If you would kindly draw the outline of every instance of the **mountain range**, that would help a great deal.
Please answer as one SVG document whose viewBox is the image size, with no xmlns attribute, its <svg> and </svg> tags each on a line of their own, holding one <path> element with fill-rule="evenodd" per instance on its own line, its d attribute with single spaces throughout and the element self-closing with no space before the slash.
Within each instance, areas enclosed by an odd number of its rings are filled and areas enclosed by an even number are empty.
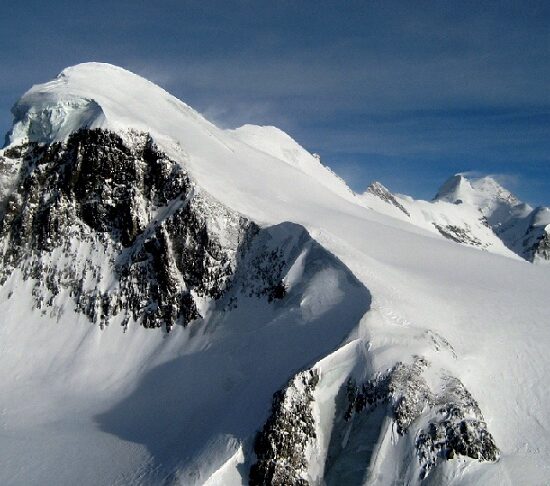
<svg viewBox="0 0 550 486">
<path fill-rule="evenodd" d="M 251 484 L 255 485 L 472 484 L 544 484 L 549 475 L 550 316 L 550 208 L 533 208 L 517 199 L 492 177 L 472 178 L 458 173 L 443 184 L 431 202 L 394 194 L 377 181 L 359 195 L 321 161 L 278 128 L 248 125 L 232 130 L 221 129 L 156 85 L 122 68 L 102 63 L 85 63 L 65 69 L 56 79 L 33 87 L 13 106 L 14 124 L 0 153 L 0 423 L 0 484 Z"/>
</svg>

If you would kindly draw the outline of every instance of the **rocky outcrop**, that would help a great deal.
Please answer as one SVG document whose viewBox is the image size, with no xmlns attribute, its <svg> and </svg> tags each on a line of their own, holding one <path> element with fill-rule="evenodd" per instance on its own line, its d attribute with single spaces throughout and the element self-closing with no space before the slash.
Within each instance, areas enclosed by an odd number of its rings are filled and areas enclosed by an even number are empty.
<svg viewBox="0 0 550 486">
<path fill-rule="evenodd" d="M 482 461 L 496 461 L 499 457 L 500 452 L 487 428 L 483 415 L 476 401 L 460 381 L 456 377 L 446 376 L 442 379 L 444 384 L 443 391 L 435 396 L 433 402 L 434 416 L 420 432 L 417 437 L 416 444 L 418 456 L 421 466 L 421 478 L 426 477 L 437 465 L 440 461 L 452 459 L 459 455 Z"/>
<path fill-rule="evenodd" d="M 371 410 L 381 402 L 390 401 L 398 432 L 402 434 L 406 432 L 409 426 L 422 412 L 426 404 L 430 404 L 432 400 L 432 394 L 426 382 L 422 378 L 422 372 L 427 366 L 427 362 L 420 357 L 411 365 L 399 363 L 386 373 L 366 382 L 359 386 L 352 380 L 348 382 L 347 387 L 348 407 L 345 414 L 346 420 L 350 420 L 353 414 Z"/>
<path fill-rule="evenodd" d="M 432 223 L 441 235 L 448 239 L 457 243 L 467 244 L 473 246 L 482 247 L 483 243 L 477 238 L 471 234 L 471 230 L 468 226 L 462 227 L 455 225 L 448 224 L 446 225 L 441 225 L 436 223 Z"/>
<path fill-rule="evenodd" d="M 407 210 L 402 204 L 398 202 L 394 195 L 384 186 L 379 182 L 376 181 L 369 185 L 366 191 L 371 194 L 375 195 L 387 203 L 391 204 L 410 217 L 410 214 Z"/>
<path fill-rule="evenodd" d="M 530 216 L 527 227 L 520 241 L 520 247 L 523 248 L 523 256 L 528 260 L 534 262 L 546 262 L 550 261 L 550 208 L 539 207 L 534 210 Z"/>
<path fill-rule="evenodd" d="M 441 376 L 441 385 L 434 391 L 422 374 L 430 365 L 424 358 L 416 358 L 412 364 L 398 363 L 391 369 L 360 385 L 351 380 L 347 383 L 347 395 L 348 405 L 345 415 L 345 420 L 350 421 L 354 414 L 371 412 L 384 402 L 389 405 L 398 434 L 403 435 L 410 431 L 414 422 L 417 433 L 415 445 L 420 467 L 420 478 L 424 479 L 442 460 L 449 460 L 459 455 L 482 461 L 497 461 L 500 452 L 489 432 L 478 404 L 458 378 L 446 375 Z"/>
<path fill-rule="evenodd" d="M 537 260 L 546 261 L 550 261 L 550 233 L 548 230 L 544 230 L 543 234 L 537 239 L 537 241 L 530 249 L 532 253 L 532 261 L 539 261 Z"/>
<path fill-rule="evenodd" d="M 286 387 L 274 394 L 271 413 L 262 430 L 258 433 L 254 445 L 254 449 L 257 459 L 256 463 L 251 467 L 249 480 L 251 485 L 273 486 L 294 485 L 304 486 L 309 484 L 305 474 L 308 465 L 306 452 L 308 448 L 316 438 L 315 424 L 311 405 L 313 401 L 313 392 L 319 380 L 319 376 L 317 370 L 307 370 L 296 375 Z"/>
<path fill-rule="evenodd" d="M 45 312 L 62 312 L 57 297 L 64 292 L 70 296 L 76 309 L 101 325 L 106 325 L 116 315 L 122 315 L 123 325 L 132 319 L 148 327 L 165 326 L 168 330 L 178 323 L 185 325 L 200 315 L 200 303 L 220 298 L 230 287 L 237 263 L 260 230 L 256 225 L 226 208 L 196 187 L 182 166 L 166 157 L 146 134 L 130 133 L 125 140 L 110 131 L 85 129 L 72 134 L 65 144 L 40 145 L 33 143 L 9 148 L 0 162 L 11 177 L 2 180 L 0 224 L 0 282 L 4 283 L 14 271 L 20 271 L 25 279 L 34 279 L 34 304 Z M 284 297 L 285 290 L 279 274 L 284 264 L 275 249 L 271 253 L 259 257 L 256 295 L 265 295 L 270 299 Z"/>
</svg>

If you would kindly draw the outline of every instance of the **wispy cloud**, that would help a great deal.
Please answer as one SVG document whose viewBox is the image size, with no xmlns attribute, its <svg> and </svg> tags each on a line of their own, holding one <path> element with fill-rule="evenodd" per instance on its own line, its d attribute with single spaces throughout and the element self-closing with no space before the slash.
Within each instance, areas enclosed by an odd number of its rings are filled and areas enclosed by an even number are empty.
<svg viewBox="0 0 550 486">
<path fill-rule="evenodd" d="M 537 178 L 546 180 L 546 194 L 550 193 L 549 159 L 550 99 L 550 60 L 548 56 L 550 4 L 542 0 L 495 2 L 464 1 L 412 2 L 401 0 L 370 2 L 359 0 L 323 2 L 314 9 L 307 2 L 167 1 L 155 5 L 127 0 L 108 4 L 109 16 L 92 1 L 75 7 L 80 15 L 57 15 L 66 5 L 60 0 L 43 4 L 16 3 L 0 17 L 0 35 L 3 72 L 0 100 L 4 112 L 29 85 L 50 78 L 67 65 L 89 60 L 114 62 L 153 80 L 225 128 L 248 123 L 277 124 L 310 149 L 321 152 L 326 161 L 341 165 L 351 179 L 364 180 L 359 171 L 373 168 L 369 160 L 388 165 L 384 173 L 398 180 L 390 171 L 396 165 L 417 187 L 431 183 L 428 169 L 416 183 L 422 167 L 450 172 L 478 167 L 487 172 L 499 172 L 498 164 L 504 164 L 507 172 L 523 174 L 520 187 Z"/>
</svg>

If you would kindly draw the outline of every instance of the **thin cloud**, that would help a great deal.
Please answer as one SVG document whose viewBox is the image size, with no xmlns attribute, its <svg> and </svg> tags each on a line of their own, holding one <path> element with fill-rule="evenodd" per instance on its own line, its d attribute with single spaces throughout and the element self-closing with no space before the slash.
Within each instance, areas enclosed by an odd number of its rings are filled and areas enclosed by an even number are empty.
<svg viewBox="0 0 550 486">
<path fill-rule="evenodd" d="M 156 82 L 222 126 L 231 128 L 246 123 L 275 124 L 334 165 L 352 162 L 370 170 L 370 159 L 387 164 L 386 176 L 397 166 L 414 187 L 428 184 L 428 170 L 452 172 L 477 167 L 487 172 L 509 171 L 522 174 L 521 187 L 541 178 L 547 182 L 532 198 L 541 199 L 550 192 L 549 162 L 550 92 L 546 86 L 550 75 L 550 60 L 548 56 L 550 3 L 541 1 L 495 3 L 472 1 L 411 2 L 395 0 L 372 2 L 350 0 L 343 9 L 341 2 L 329 1 L 314 10 L 304 2 L 276 2 L 268 5 L 252 2 L 163 2 L 154 6 L 124 0 L 111 6 L 107 17 L 91 5 L 83 5 L 77 21 L 57 14 L 63 3 L 54 0 L 46 5 L 15 4 L 1 17 L 2 65 L 11 67 L 4 72 L 0 100 L 4 114 L 29 85 L 49 79 L 67 65 L 92 59 L 122 65 Z"/>
</svg>

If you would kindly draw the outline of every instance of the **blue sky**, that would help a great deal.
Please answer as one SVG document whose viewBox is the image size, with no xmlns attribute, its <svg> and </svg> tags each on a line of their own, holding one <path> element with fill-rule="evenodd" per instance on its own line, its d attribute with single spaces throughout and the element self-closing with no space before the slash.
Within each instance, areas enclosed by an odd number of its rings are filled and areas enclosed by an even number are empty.
<svg viewBox="0 0 550 486">
<path fill-rule="evenodd" d="M 247 123 L 272 124 L 284 129 L 308 149 L 320 153 L 325 163 L 345 178 L 353 189 L 361 191 L 373 180 L 380 180 L 392 190 L 424 198 L 432 198 L 442 181 L 459 170 L 498 175 L 520 197 L 534 204 L 550 204 L 550 2 L 546 1 L 363 1 L 164 1 L 23 1 L 4 6 L 0 20 L 0 129 L 6 133 L 11 123 L 10 107 L 30 85 L 50 79 L 68 65 L 95 60 L 121 65 L 153 80 L 222 126 L 232 127 Z"/>
</svg>

